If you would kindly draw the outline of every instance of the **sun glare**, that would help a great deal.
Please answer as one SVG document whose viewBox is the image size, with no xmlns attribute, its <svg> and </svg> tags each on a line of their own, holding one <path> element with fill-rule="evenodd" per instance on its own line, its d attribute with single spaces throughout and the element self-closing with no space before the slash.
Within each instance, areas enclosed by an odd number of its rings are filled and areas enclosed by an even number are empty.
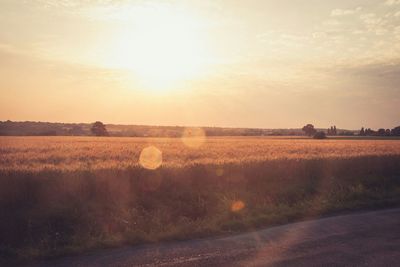
<svg viewBox="0 0 400 267">
<path fill-rule="evenodd" d="M 121 68 L 130 71 L 134 79 L 138 81 L 141 85 L 151 89 L 165 89 L 174 86 L 178 83 L 201 75 L 205 67 L 205 53 L 204 38 L 201 33 L 200 28 L 200 21 L 193 16 L 166 7 L 164 8 L 141 8 L 140 12 L 136 12 L 130 20 L 128 24 L 118 29 L 111 48 L 111 52 L 107 61 L 107 65 L 117 68 Z"/>
</svg>

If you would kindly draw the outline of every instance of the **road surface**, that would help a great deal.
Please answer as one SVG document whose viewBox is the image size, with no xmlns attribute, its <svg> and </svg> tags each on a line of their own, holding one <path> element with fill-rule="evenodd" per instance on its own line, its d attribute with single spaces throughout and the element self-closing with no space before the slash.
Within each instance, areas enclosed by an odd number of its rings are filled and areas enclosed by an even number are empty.
<svg viewBox="0 0 400 267">
<path fill-rule="evenodd" d="M 248 233 L 225 237 L 130 247 L 99 251 L 86 255 L 70 257 L 37 263 L 31 266 L 55 266 L 59 267 L 74 266 L 204 266 L 400 266 L 400 209 L 387 210 L 353 214 L 324 218 L 316 220 L 299 222 Z"/>
</svg>

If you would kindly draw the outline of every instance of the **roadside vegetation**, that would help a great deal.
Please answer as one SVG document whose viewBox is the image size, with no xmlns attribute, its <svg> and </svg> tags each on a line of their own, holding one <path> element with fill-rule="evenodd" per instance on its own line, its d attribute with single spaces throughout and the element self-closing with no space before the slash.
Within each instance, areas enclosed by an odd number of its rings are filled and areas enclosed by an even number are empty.
<svg viewBox="0 0 400 267">
<path fill-rule="evenodd" d="M 339 140 L 240 138 L 207 138 L 200 147 L 188 147 L 179 139 L 157 138 L 43 137 L 18 138 L 14 137 L 1 137 L 0 145 L 0 257 L 8 258 L 31 259 L 79 252 L 100 247 L 193 238 L 244 231 L 350 210 L 391 207 L 400 205 L 400 140 Z M 163 154 L 157 158 L 161 165 L 157 168 L 147 169 L 139 164 L 140 152 L 149 147 Z"/>
</svg>

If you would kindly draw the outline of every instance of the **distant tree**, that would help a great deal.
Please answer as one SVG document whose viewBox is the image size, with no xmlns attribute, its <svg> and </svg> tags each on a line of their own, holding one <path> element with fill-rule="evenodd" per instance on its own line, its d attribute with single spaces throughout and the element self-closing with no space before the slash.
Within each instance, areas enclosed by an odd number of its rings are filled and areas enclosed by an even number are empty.
<svg viewBox="0 0 400 267">
<path fill-rule="evenodd" d="M 74 126 L 70 129 L 69 129 L 68 133 L 71 135 L 76 136 L 80 136 L 85 134 L 85 132 L 82 128 L 81 126 L 77 125 Z"/>
<path fill-rule="evenodd" d="M 386 136 L 390 136 L 391 134 L 391 130 L 390 129 L 386 129 L 385 134 Z"/>
<path fill-rule="evenodd" d="M 94 135 L 99 136 L 109 136 L 109 135 L 104 124 L 102 122 L 98 121 L 96 121 L 92 126 L 91 131 Z"/>
<path fill-rule="evenodd" d="M 375 132 L 369 128 L 368 127 L 365 131 L 365 135 L 367 136 L 371 136 L 375 134 Z"/>
<path fill-rule="evenodd" d="M 328 128 L 327 134 L 330 135 L 334 136 L 338 134 L 337 133 L 336 126 L 330 126 L 332 127 Z"/>
<path fill-rule="evenodd" d="M 365 132 L 364 127 L 362 127 L 359 133 L 360 136 L 365 136 L 366 135 Z"/>
<path fill-rule="evenodd" d="M 321 131 L 316 133 L 315 133 L 313 137 L 315 139 L 325 139 L 327 138 L 325 132 Z"/>
<path fill-rule="evenodd" d="M 386 134 L 386 130 L 382 128 L 380 128 L 377 133 L 379 136 L 384 136 Z"/>
<path fill-rule="evenodd" d="M 400 126 L 399 126 L 397 127 L 396 127 L 391 130 L 391 134 L 394 136 L 400 136 Z"/>
<path fill-rule="evenodd" d="M 312 124 L 308 124 L 306 125 L 301 129 L 304 131 L 306 135 L 311 136 L 315 135 L 316 133 L 317 132 Z"/>
</svg>

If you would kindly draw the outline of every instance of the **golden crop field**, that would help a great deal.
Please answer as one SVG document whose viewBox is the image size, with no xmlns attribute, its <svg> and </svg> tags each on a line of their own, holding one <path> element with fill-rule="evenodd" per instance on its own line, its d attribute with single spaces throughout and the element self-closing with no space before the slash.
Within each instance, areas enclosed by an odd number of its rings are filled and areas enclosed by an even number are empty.
<svg viewBox="0 0 400 267">
<path fill-rule="evenodd" d="M 199 237 L 249 230 L 342 211 L 396 206 L 400 205 L 400 140 L 340 140 L 336 139 L 318 140 L 302 138 L 266 138 L 236 137 L 192 138 L 189 133 L 187 138 L 40 137 L 0 137 L 0 254 L 16 257 L 31 258 L 75 252 L 110 245 L 133 244 Z"/>
<path fill-rule="evenodd" d="M 307 159 L 330 158 L 348 158 L 364 156 L 400 155 L 400 140 L 311 140 L 313 139 L 234 137 L 229 138 L 215 137 L 202 139 L 199 147 L 185 144 L 185 140 L 177 138 L 112 138 L 90 137 L 0 137 L 0 170 L 20 170 L 39 171 L 44 169 L 63 170 L 108 169 L 123 169 L 129 167 L 140 167 L 139 161 L 141 152 L 147 147 L 151 146 L 157 148 L 162 154 L 161 167 L 167 167 L 181 168 L 192 165 L 205 165 L 209 164 L 220 165 L 229 163 L 238 164 L 248 162 L 259 162 L 277 159 Z"/>
</svg>

